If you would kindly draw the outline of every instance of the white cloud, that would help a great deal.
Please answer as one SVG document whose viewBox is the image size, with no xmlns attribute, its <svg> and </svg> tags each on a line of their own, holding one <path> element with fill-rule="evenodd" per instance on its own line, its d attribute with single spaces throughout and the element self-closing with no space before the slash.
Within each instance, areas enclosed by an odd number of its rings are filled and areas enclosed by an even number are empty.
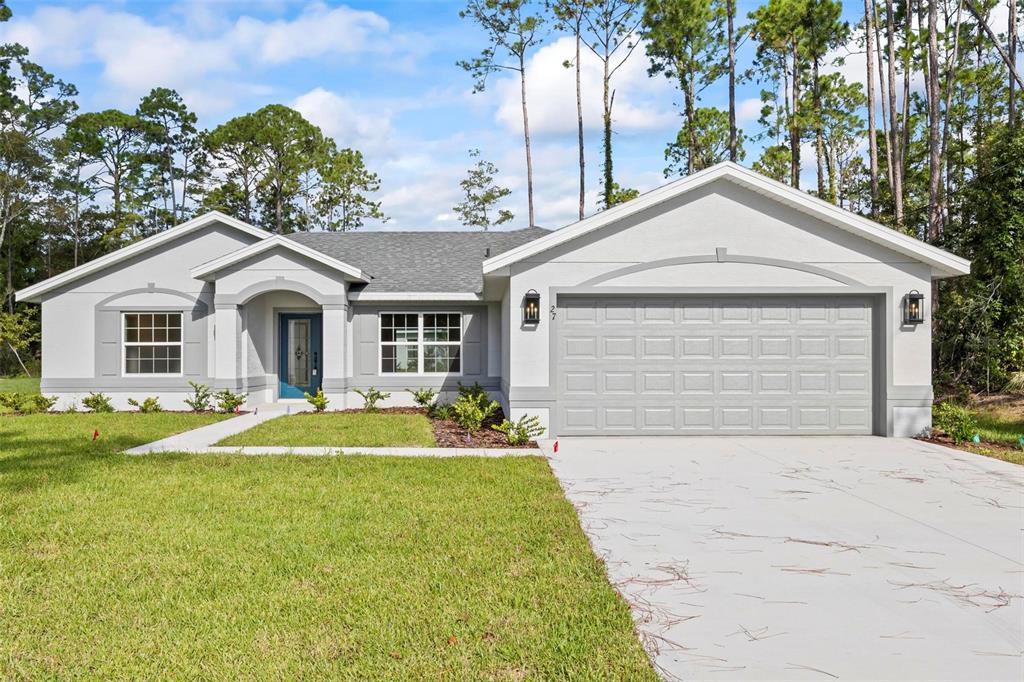
<svg viewBox="0 0 1024 682">
<path fill-rule="evenodd" d="M 749 98 L 738 101 L 736 105 L 736 115 L 737 125 L 741 126 L 747 123 L 756 122 L 760 116 L 763 104 L 760 98 Z"/>
<path fill-rule="evenodd" d="M 390 113 L 374 106 L 371 110 L 364 110 L 351 100 L 323 88 L 318 87 L 296 98 L 290 105 L 337 142 L 340 147 L 352 147 L 371 155 L 387 152 L 393 135 L 390 119 Z"/>
<path fill-rule="evenodd" d="M 571 37 L 565 36 L 537 50 L 527 62 L 527 95 L 531 133 L 537 135 L 570 133 L 576 130 L 575 69 L 563 66 L 566 61 L 574 58 L 575 44 Z M 612 78 L 612 87 L 615 91 L 613 110 L 614 126 L 617 131 L 637 131 L 670 128 L 676 123 L 671 104 L 671 86 L 664 78 L 652 78 L 647 75 L 648 60 L 641 45 Z M 581 60 L 581 84 L 585 125 L 593 129 L 600 125 L 602 114 L 602 62 L 591 52 L 584 47 Z M 494 87 L 498 101 L 497 120 L 511 132 L 520 132 L 522 128 L 519 75 L 499 78 Z"/>
</svg>

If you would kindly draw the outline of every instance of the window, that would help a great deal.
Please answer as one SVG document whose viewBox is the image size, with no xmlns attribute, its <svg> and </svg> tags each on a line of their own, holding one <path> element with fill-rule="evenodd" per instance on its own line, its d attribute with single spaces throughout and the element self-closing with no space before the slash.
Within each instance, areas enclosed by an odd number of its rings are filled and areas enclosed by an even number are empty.
<svg viewBox="0 0 1024 682">
<path fill-rule="evenodd" d="M 384 313 L 380 315 L 381 349 L 381 374 L 433 374 L 461 372 L 461 349 L 462 315 L 458 313 Z"/>
<path fill-rule="evenodd" d="M 159 313 L 133 312 L 123 314 L 124 340 L 124 374 L 129 375 L 181 375 L 182 336 L 182 312 Z"/>
</svg>

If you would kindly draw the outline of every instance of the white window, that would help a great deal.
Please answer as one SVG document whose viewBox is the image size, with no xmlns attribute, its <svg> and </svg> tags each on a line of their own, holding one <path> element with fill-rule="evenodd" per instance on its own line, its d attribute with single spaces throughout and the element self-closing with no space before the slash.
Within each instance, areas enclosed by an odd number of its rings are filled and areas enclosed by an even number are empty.
<svg viewBox="0 0 1024 682">
<path fill-rule="evenodd" d="M 123 341 L 124 371 L 125 375 L 180 375 L 182 371 L 182 312 L 132 312 L 123 314 Z"/>
<path fill-rule="evenodd" d="M 460 374 L 461 369 L 462 315 L 458 313 L 381 313 L 380 318 L 380 353 L 382 374 Z"/>
</svg>

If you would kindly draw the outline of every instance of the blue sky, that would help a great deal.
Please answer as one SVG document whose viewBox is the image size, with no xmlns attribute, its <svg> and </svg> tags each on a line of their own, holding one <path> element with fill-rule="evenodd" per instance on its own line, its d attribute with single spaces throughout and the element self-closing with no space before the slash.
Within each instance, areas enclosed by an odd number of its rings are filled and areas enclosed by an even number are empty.
<svg viewBox="0 0 1024 682">
<path fill-rule="evenodd" d="M 468 149 L 477 148 L 500 167 L 500 180 L 514 191 L 507 204 L 516 214 L 515 227 L 526 226 L 525 178 L 517 82 L 506 76 L 493 78 L 486 92 L 473 95 L 471 77 L 454 64 L 483 48 L 482 36 L 472 24 L 457 15 L 463 3 L 422 1 L 345 3 L 189 1 L 181 2 L 13 2 L 14 19 L 0 28 L 0 40 L 23 42 L 41 65 L 78 86 L 83 111 L 114 107 L 130 110 L 152 86 L 177 88 L 207 128 L 271 102 L 295 107 L 344 146 L 360 149 L 384 183 L 379 197 L 391 221 L 369 229 L 459 229 L 451 208 L 459 199 L 458 183 L 469 164 Z M 528 69 L 531 126 L 533 131 L 537 222 L 549 229 L 575 220 L 577 175 L 573 75 L 561 65 L 572 53 L 572 40 L 552 34 L 532 56 Z M 619 184 L 646 190 L 663 183 L 663 148 L 679 128 L 677 91 L 664 77 L 648 78 L 646 56 L 639 49 L 617 75 L 615 159 Z M 597 60 L 584 58 L 585 125 L 588 129 L 588 214 L 597 210 L 599 166 L 600 82 Z M 756 134 L 759 84 L 742 84 L 738 94 L 740 126 Z M 726 106 L 724 81 L 704 92 L 703 105 Z M 748 144 L 747 165 L 757 158 L 759 144 Z M 854 79 L 864 70 L 854 64 L 845 68 Z M 757 4 L 741 1 L 738 8 L 743 15 Z M 749 63 L 752 49 L 741 49 L 741 62 Z"/>
</svg>

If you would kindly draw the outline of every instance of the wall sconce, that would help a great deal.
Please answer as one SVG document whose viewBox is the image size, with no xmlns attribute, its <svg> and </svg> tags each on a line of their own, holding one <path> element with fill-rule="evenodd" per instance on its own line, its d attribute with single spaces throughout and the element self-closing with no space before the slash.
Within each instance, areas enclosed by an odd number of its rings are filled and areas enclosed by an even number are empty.
<svg viewBox="0 0 1024 682">
<path fill-rule="evenodd" d="M 539 324 L 540 320 L 540 294 L 535 290 L 531 289 L 524 295 L 523 302 L 523 324 Z"/>
<path fill-rule="evenodd" d="M 905 295 L 903 303 L 903 325 L 917 325 L 924 322 L 924 312 L 923 307 L 924 295 L 916 290 L 913 290 Z"/>
</svg>

